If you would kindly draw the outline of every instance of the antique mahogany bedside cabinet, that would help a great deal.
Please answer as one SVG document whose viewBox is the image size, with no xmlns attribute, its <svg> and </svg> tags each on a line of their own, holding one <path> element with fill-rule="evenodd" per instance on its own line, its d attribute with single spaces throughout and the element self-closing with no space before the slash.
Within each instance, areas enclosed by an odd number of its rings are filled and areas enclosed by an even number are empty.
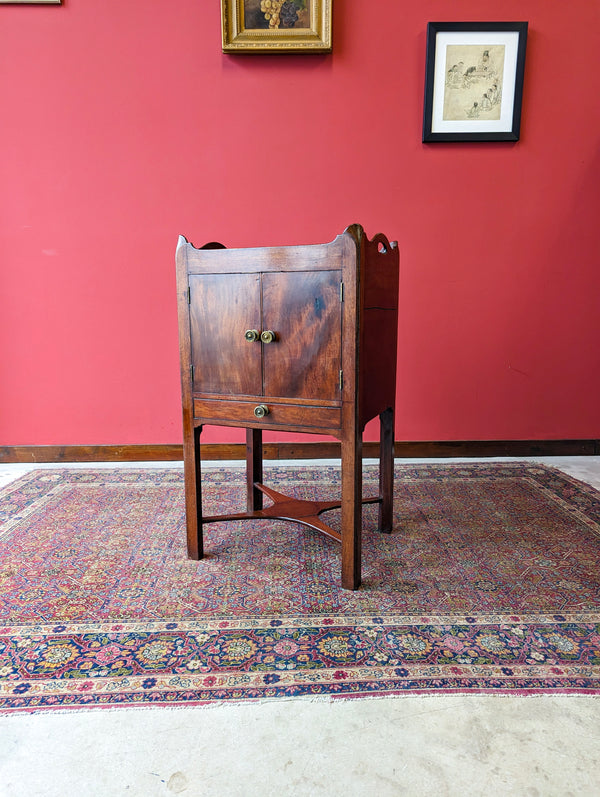
<svg viewBox="0 0 600 797">
<path fill-rule="evenodd" d="M 184 436 L 184 458 L 188 555 L 193 559 L 203 558 L 203 524 L 221 520 L 275 518 L 303 523 L 341 542 L 341 586 L 357 590 L 361 580 L 362 486 L 362 434 L 367 421 L 380 415 L 380 455 L 379 496 L 364 500 L 379 503 L 379 530 L 391 532 L 393 509 L 393 464 L 398 302 L 398 246 L 379 233 L 370 241 L 360 225 L 352 225 L 328 244 L 230 250 L 215 242 L 198 249 L 180 235 L 176 253 Z M 289 498 L 262 484 L 262 430 L 330 434 L 341 441 L 341 501 L 306 501 Z M 201 431 L 204 424 L 246 427 L 247 511 L 229 515 L 203 516 L 201 493 Z M 322 512 L 341 506 L 341 533 L 327 526 L 320 517 Z M 274 502 L 264 509 L 263 494 Z"/>
</svg>

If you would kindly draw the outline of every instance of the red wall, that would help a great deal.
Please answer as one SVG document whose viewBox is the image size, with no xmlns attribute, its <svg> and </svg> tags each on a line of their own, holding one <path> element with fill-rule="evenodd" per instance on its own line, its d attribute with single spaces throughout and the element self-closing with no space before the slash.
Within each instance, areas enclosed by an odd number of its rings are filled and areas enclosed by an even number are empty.
<svg viewBox="0 0 600 797">
<path fill-rule="evenodd" d="M 198 245 L 213 239 L 235 246 L 328 242 L 352 222 L 361 222 L 370 236 L 380 230 L 400 241 L 401 303 L 397 440 L 600 438 L 600 225 L 598 220 L 600 81 L 595 55 L 600 49 L 600 5 L 589 0 L 554 3 L 547 0 L 504 0 L 492 8 L 472 0 L 377 3 L 335 0 L 334 51 L 330 56 L 224 56 L 220 50 L 220 4 L 203 0 L 65 0 L 62 6 L 0 5 L 0 443 L 5 445 L 174 443 L 181 440 L 174 257 L 179 232 Z M 421 136 L 426 24 L 429 20 L 528 19 L 529 24 L 521 141 L 516 144 L 422 145 Z M 205 440 L 233 439 L 227 430 L 214 429 Z"/>
</svg>

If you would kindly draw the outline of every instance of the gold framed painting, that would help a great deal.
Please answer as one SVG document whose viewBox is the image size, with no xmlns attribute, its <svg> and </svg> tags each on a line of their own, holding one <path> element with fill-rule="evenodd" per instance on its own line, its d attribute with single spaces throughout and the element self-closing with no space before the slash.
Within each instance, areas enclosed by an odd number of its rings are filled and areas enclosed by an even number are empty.
<svg viewBox="0 0 600 797">
<path fill-rule="evenodd" d="M 221 0 L 222 24 L 222 48 L 224 53 L 280 53 L 284 52 L 317 53 L 330 52 L 332 47 L 332 0 Z"/>
</svg>

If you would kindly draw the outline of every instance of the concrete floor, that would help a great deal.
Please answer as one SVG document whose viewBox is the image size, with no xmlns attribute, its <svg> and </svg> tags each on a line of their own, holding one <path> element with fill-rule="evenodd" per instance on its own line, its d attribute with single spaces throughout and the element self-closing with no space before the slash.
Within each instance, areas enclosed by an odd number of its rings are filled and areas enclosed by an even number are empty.
<svg viewBox="0 0 600 797">
<path fill-rule="evenodd" d="M 200 708 L 90 710 L 32 715 L 0 716 L 0 797 L 63 797 L 73 795 L 91 797 L 159 797 L 182 793 L 187 797 L 277 795 L 324 795 L 352 797 L 360 795 L 512 795 L 535 796 L 600 795 L 600 700 L 591 697 L 432 696 L 332 701 L 302 699 Z M 600 457 L 535 459 L 556 466 L 600 490 Z M 6 483 L 31 467 L 0 465 L 0 484 Z"/>
</svg>

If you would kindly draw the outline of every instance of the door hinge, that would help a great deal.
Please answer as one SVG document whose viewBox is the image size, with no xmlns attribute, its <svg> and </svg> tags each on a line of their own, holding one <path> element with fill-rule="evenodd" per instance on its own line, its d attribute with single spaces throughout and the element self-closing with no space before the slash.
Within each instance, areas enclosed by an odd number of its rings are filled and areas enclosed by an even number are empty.
<svg viewBox="0 0 600 797">
<path fill-rule="evenodd" d="M 340 370 L 339 373 L 339 386 L 340 390 L 343 390 L 343 382 L 344 384 L 343 375 L 343 370 Z"/>
<path fill-rule="evenodd" d="M 340 302 L 343 302 L 344 300 L 344 283 L 342 282 L 340 282 Z"/>
<path fill-rule="evenodd" d="M 191 288 L 188 284 L 187 293 L 187 298 L 188 304 L 191 304 Z"/>
<path fill-rule="evenodd" d="M 192 363 L 190 366 L 190 377 L 193 384 L 194 381 L 194 366 Z"/>
</svg>

